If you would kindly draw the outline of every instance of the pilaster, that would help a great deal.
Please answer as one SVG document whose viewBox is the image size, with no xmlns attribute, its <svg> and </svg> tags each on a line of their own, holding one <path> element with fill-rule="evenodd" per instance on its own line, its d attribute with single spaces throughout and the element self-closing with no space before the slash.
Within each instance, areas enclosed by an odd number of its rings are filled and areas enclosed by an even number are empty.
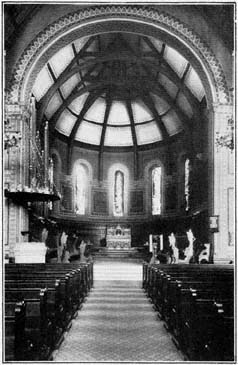
<svg viewBox="0 0 238 365">
<path fill-rule="evenodd" d="M 213 111 L 213 126 L 212 137 L 213 141 L 212 146 L 213 151 L 209 158 L 214 161 L 210 161 L 210 169 L 212 166 L 213 172 L 213 178 L 210 182 L 213 193 L 213 200 L 210 193 L 210 215 L 217 215 L 219 218 L 219 223 L 218 232 L 213 233 L 214 251 L 214 263 L 229 263 L 230 261 L 234 261 L 235 256 L 234 247 L 235 242 L 234 241 L 235 224 L 234 220 L 235 216 L 234 207 L 235 193 L 234 164 L 234 154 L 236 153 L 227 147 L 219 146 L 216 142 L 217 136 L 220 135 L 224 136 L 228 133 L 227 128 L 229 119 L 233 117 L 233 107 L 230 105 L 215 105 Z M 212 175 L 210 170 L 210 176 Z"/>
</svg>

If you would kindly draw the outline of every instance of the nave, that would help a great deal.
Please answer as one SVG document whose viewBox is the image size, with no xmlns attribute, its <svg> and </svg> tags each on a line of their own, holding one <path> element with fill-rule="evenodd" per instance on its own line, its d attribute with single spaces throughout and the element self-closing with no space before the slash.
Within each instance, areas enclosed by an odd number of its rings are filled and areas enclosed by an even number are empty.
<svg viewBox="0 0 238 365">
<path fill-rule="evenodd" d="M 65 335 L 65 339 L 60 348 L 54 353 L 53 361 L 60 362 L 91 362 L 100 361 L 104 362 L 145 361 L 161 362 L 166 361 L 183 361 L 184 357 L 176 348 L 164 326 L 164 322 L 160 320 L 142 289 L 142 267 L 141 263 L 129 262 L 101 261 L 94 263 L 94 286 L 91 290 L 87 299 L 82 308 L 78 313 L 77 318 L 72 321 L 72 326 L 68 333 Z"/>
<path fill-rule="evenodd" d="M 168 361 L 233 361 L 236 355 L 234 350 L 234 265 L 197 265 L 151 264 L 143 262 L 134 261 L 110 261 L 106 260 L 93 263 L 61 264 L 5 264 L 5 361 L 65 361 L 84 362 L 107 361 L 151 361 L 155 362 Z"/>
</svg>

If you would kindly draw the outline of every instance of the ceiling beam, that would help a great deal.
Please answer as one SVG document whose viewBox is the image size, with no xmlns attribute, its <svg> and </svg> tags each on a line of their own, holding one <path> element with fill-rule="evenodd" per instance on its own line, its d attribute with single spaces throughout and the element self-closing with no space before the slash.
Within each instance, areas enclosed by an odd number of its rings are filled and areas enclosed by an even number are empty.
<svg viewBox="0 0 238 365">
<path fill-rule="evenodd" d="M 87 64 L 93 62 L 106 62 L 114 59 L 127 60 L 132 60 L 133 55 L 126 55 L 125 53 L 117 51 L 110 54 L 107 50 L 99 52 L 86 52 L 86 50 L 91 44 L 99 36 L 95 36 L 90 38 L 79 52 L 77 53 L 75 57 L 58 78 L 55 86 L 53 85 L 42 98 L 39 102 L 44 102 L 45 98 L 46 100 L 50 94 L 54 93 L 56 89 L 60 86 L 62 80 L 64 81 L 67 74 L 72 68 L 72 66 L 77 62 L 78 64 L 79 59 L 88 56 L 96 58 L 93 60 L 89 60 L 85 61 Z M 181 80 L 175 72 L 167 62 L 163 58 L 164 47 L 162 47 L 162 51 L 160 53 L 150 40 L 146 36 L 141 38 L 148 44 L 152 51 L 151 55 L 155 55 L 156 62 L 158 68 L 162 62 L 171 76 L 176 78 L 176 82 L 181 83 Z M 140 51 L 135 52 L 127 42 L 125 43 L 128 45 L 128 49 L 134 54 L 135 61 L 142 60 L 143 56 Z M 81 63 L 79 67 L 85 67 L 85 63 Z M 151 62 L 151 60 L 146 60 L 145 58 L 144 62 Z M 148 57 L 148 52 L 143 55 Z M 195 98 L 193 94 L 191 95 Z M 188 92 L 190 91 L 188 88 Z"/>
<path fill-rule="evenodd" d="M 54 128 L 57 121 L 61 114 L 70 104 L 75 98 L 83 94 L 88 91 L 95 89 L 95 86 L 92 87 L 92 85 L 85 86 L 84 85 L 84 81 L 80 81 L 73 89 L 66 99 L 64 99 L 62 104 L 61 105 L 52 116 L 50 119 L 49 124 L 50 129 Z M 98 65 L 94 65 L 85 75 L 86 76 L 88 75 L 95 70 Z M 40 120 L 42 120 L 45 110 L 42 110 L 43 115 L 42 115 Z M 101 64 L 100 69 L 103 68 Z M 80 90 L 81 86 L 83 86 Z"/>
<path fill-rule="evenodd" d="M 190 68 L 190 63 L 188 62 L 184 72 L 182 76 L 181 81 L 184 82 L 186 76 Z"/>
<path fill-rule="evenodd" d="M 127 61 L 131 63 L 133 62 L 135 63 L 147 66 L 148 68 L 164 75 L 178 87 L 182 91 L 189 101 L 192 106 L 199 109 L 199 102 L 188 87 L 184 83 L 177 74 L 172 68 L 163 58 L 159 59 L 155 57 L 152 59 L 141 58 L 138 56 L 121 54 L 117 54 L 107 55 L 102 57 L 98 56 L 97 58 L 85 61 L 85 64 L 89 65 L 93 63 L 100 63 L 111 62 L 115 60 L 120 61 Z M 85 67 L 82 63 L 80 67 Z"/>
<path fill-rule="evenodd" d="M 156 85 L 156 87 L 154 87 L 152 93 L 157 95 L 160 97 L 164 98 L 166 101 L 174 111 L 175 111 L 179 118 L 182 123 L 183 127 L 183 128 L 187 133 L 191 134 L 192 124 L 192 123 L 188 117 L 186 115 L 180 108 L 173 100 L 166 91 L 161 85 Z"/>
<path fill-rule="evenodd" d="M 100 53 L 102 51 L 102 47 L 100 35 L 97 35 L 98 50 Z"/>
<path fill-rule="evenodd" d="M 65 109 L 67 109 L 69 110 L 68 106 L 70 105 L 72 101 L 78 97 L 79 97 L 88 92 L 93 91 L 101 86 L 101 83 L 99 86 L 99 84 L 95 86 L 97 87 L 90 85 L 82 88 L 78 91 L 76 91 L 70 94 L 67 99 L 65 99 L 61 105 L 50 119 L 49 122 L 49 127 L 51 131 L 53 131 L 56 125 L 58 120 Z"/>
<path fill-rule="evenodd" d="M 56 89 L 62 85 L 61 80 L 65 78 L 65 77 L 75 64 L 76 63 L 78 63 L 79 59 L 83 57 L 84 54 L 86 49 L 93 43 L 96 38 L 95 36 L 91 37 L 89 39 L 72 60 L 69 64 L 59 76 L 56 81 L 56 84 L 52 85 L 51 87 L 43 97 L 41 101 L 40 99 L 40 103 L 41 102 L 45 101 L 43 99 L 47 98 L 48 96 L 48 94 L 50 94 L 54 93 Z M 53 91 L 53 93 L 51 89 L 55 89 Z"/>
<path fill-rule="evenodd" d="M 47 63 L 47 67 L 52 78 L 55 83 L 57 79 L 51 66 L 50 63 Z M 59 94 L 63 102 L 65 99 L 60 89 L 58 89 Z"/>
<path fill-rule="evenodd" d="M 104 145 L 106 130 L 108 119 L 112 103 L 112 99 L 110 94 L 109 91 L 106 95 L 106 107 L 105 111 L 103 124 L 100 142 L 99 157 L 99 163 L 98 176 L 98 180 L 101 181 L 103 176 L 102 171 L 103 173 L 103 159 Z"/>
<path fill-rule="evenodd" d="M 74 43 L 72 43 L 72 47 L 75 59 L 77 56 L 77 51 Z M 79 72 L 80 79 L 84 82 L 82 75 L 81 70 L 77 71 Z M 79 67 L 79 61 L 80 60 L 76 59 L 76 62 Z"/>
<path fill-rule="evenodd" d="M 190 90 L 183 82 L 176 73 L 173 69 L 166 61 L 163 56 L 164 54 L 164 50 L 160 52 L 157 49 L 154 45 L 150 40 L 149 38 L 145 37 L 143 37 L 143 39 L 157 56 L 158 58 L 158 62 L 159 62 L 158 66 L 162 65 L 166 68 L 167 74 L 166 76 L 168 77 L 183 91 L 187 98 L 189 98 L 190 102 L 196 105 L 200 104 L 199 103 L 195 96 L 194 96 Z M 161 72 L 163 73 L 162 69 Z"/>
<path fill-rule="evenodd" d="M 48 90 L 44 96 L 40 99 L 39 103 L 41 106 L 41 108 L 45 109 L 45 105 L 47 105 L 49 101 L 58 88 L 68 79 L 69 72 L 72 71 L 72 68 L 75 64 L 82 56 L 85 51 L 91 44 L 95 39 L 94 35 L 93 37 L 89 38 L 89 39 L 78 53 L 64 70 L 55 81 L 55 82 Z M 71 76 L 75 73 L 73 71 L 73 73 Z M 78 72 L 78 71 L 79 70 L 75 71 Z"/>
<path fill-rule="evenodd" d="M 95 91 L 88 95 L 88 96 L 82 108 L 74 125 L 70 134 L 69 139 L 70 143 L 72 143 L 73 142 L 78 129 L 84 117 L 84 116 L 93 104 L 98 97 L 102 94 L 104 89 L 101 88 L 101 89 Z"/>
<path fill-rule="evenodd" d="M 96 82 L 81 89 L 77 91 L 73 91 L 62 104 L 59 108 L 49 120 L 49 125 L 51 132 L 55 127 L 57 121 L 62 113 L 70 104 L 73 100 L 87 92 L 89 92 L 97 89 L 103 87 L 106 89 L 112 86 L 110 80 L 100 80 Z M 157 82 L 147 79 L 146 88 L 146 92 L 152 92 L 157 95 L 165 99 L 172 109 L 173 108 L 178 115 L 183 124 L 186 131 L 190 131 L 192 125 L 190 120 L 180 108 L 174 101 L 162 85 Z M 144 89 L 144 85 L 140 85 L 138 88 L 139 95 Z M 122 84 L 118 81 L 113 83 L 118 85 Z M 128 82 L 128 87 L 130 84 Z M 126 86 L 126 84 L 123 85 Z"/>
<path fill-rule="evenodd" d="M 43 117 L 44 111 L 53 95 L 60 86 L 64 83 L 77 72 L 85 67 L 94 66 L 110 61 L 127 61 L 131 63 L 134 62 L 138 64 L 147 65 L 148 69 L 152 69 L 156 72 L 160 71 L 159 72 L 163 74 L 167 77 L 182 91 L 189 101 L 192 106 L 198 109 L 199 107 L 199 102 L 189 89 L 181 80 L 172 68 L 164 61 L 160 68 L 160 60 L 156 59 L 152 60 L 147 60 L 133 55 L 117 54 L 109 55 L 104 53 L 104 56 L 84 61 L 72 69 L 70 68 L 67 72 L 63 71 L 63 72 L 38 103 L 40 106 L 38 116 L 39 114 L 39 122 Z M 80 83 L 83 84 L 83 82 Z"/>
<path fill-rule="evenodd" d="M 101 137 L 100 142 L 100 151 L 104 152 L 103 151 L 105 138 L 106 129 L 109 115 L 112 103 L 112 99 L 110 93 L 107 93 L 106 98 L 106 107 L 105 111 L 103 124 Z"/>
<path fill-rule="evenodd" d="M 158 113 L 153 101 L 149 93 L 145 94 L 141 94 L 141 97 L 143 101 L 147 106 L 152 113 L 155 120 L 159 129 L 162 134 L 163 139 L 166 141 L 168 141 L 169 137 L 169 135 L 165 126 L 159 114 Z"/>
<path fill-rule="evenodd" d="M 131 99 L 127 98 L 126 101 L 126 106 L 130 121 L 131 126 L 131 130 L 133 142 L 134 160 L 134 174 L 136 181 L 138 178 L 138 147 L 137 138 L 136 134 L 134 117 L 131 103 Z"/>
<path fill-rule="evenodd" d="M 184 83 L 185 78 L 190 68 L 190 65 L 191 64 L 187 63 L 185 70 L 181 78 L 181 82 Z M 180 89 L 178 89 L 178 90 L 175 97 L 175 103 L 177 99 L 180 92 Z"/>
<path fill-rule="evenodd" d="M 149 86 L 147 90 L 161 97 L 162 96 L 170 106 L 172 108 L 173 108 L 178 115 L 183 125 L 184 130 L 190 134 L 191 134 L 191 130 L 192 124 L 190 120 L 186 115 L 176 103 L 176 98 L 175 100 L 171 97 L 163 86 L 157 81 L 153 81 L 150 85 L 146 85 Z M 147 73 L 151 78 L 153 75 L 150 70 L 146 68 Z M 200 114 L 199 109 L 195 108 L 195 114 L 199 112 Z"/>
<path fill-rule="evenodd" d="M 98 90 L 89 95 L 85 102 L 83 107 L 74 125 L 69 137 L 68 141 L 67 158 L 68 174 L 70 173 L 71 169 L 72 156 L 74 143 L 75 136 L 80 125 L 82 121 L 84 116 L 89 109 L 93 104 L 95 101 L 103 91 L 101 88 L 100 90 Z"/>
<path fill-rule="evenodd" d="M 131 100 L 127 99 L 126 102 L 126 106 L 130 121 L 132 134 L 133 144 L 137 149 L 138 144 L 137 143 L 137 139 L 135 127 L 135 123 L 132 109 Z"/>
</svg>

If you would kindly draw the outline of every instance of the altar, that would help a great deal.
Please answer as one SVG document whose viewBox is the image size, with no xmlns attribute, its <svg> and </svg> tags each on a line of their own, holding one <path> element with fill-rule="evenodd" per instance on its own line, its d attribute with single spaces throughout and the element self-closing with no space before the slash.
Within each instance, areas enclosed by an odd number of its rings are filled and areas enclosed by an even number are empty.
<svg viewBox="0 0 238 365">
<path fill-rule="evenodd" d="M 131 248 L 131 229 L 122 227 L 119 225 L 116 226 L 107 228 L 106 240 L 107 248 L 110 249 L 126 250 Z"/>
</svg>

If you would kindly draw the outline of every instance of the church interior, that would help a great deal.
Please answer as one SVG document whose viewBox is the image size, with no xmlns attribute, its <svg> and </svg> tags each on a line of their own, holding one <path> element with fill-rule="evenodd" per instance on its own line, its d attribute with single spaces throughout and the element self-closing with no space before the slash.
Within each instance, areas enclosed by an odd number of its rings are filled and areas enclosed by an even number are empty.
<svg viewBox="0 0 238 365">
<path fill-rule="evenodd" d="M 100 362 L 147 362 L 232 361 L 236 360 L 234 295 L 235 233 L 235 136 L 234 84 L 235 62 L 234 26 L 235 4 L 140 4 L 20 3 L 4 3 L 4 90 L 3 171 L 3 357 L 5 361 Z"/>
</svg>

